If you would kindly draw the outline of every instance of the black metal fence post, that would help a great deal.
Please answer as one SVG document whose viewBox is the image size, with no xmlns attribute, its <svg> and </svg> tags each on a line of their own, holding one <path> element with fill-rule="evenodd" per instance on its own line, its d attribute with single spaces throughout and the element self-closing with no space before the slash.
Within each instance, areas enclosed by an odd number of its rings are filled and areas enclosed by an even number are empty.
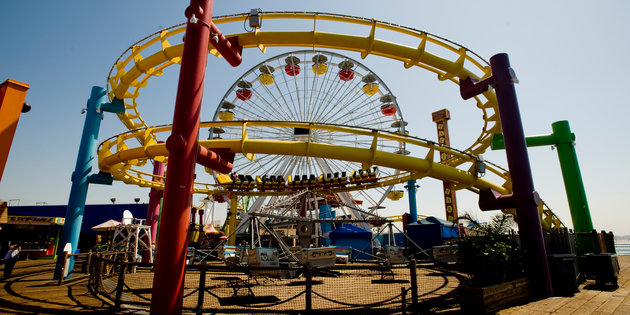
<svg viewBox="0 0 630 315">
<path fill-rule="evenodd" d="M 411 285 L 411 289 L 412 307 L 414 311 L 417 310 L 418 302 L 418 293 L 417 272 L 417 266 L 416 261 L 415 259 L 411 259 L 409 264 L 410 268 Z"/>
<path fill-rule="evenodd" d="M 306 280 L 305 291 L 305 311 L 308 315 L 312 310 L 312 265 L 308 264 L 303 268 L 305 268 L 305 272 L 304 272 Z"/>
<path fill-rule="evenodd" d="M 62 262 L 61 270 L 57 285 L 61 285 L 64 279 L 64 277 L 66 266 L 66 262 L 68 258 L 68 252 L 64 251 L 63 250 L 62 258 L 61 256 Z"/>
<path fill-rule="evenodd" d="M 127 263 L 125 259 L 121 259 L 120 263 L 120 267 L 118 280 L 116 289 L 115 304 L 116 309 L 120 309 L 121 303 L 121 298 L 124 285 L 125 270 L 127 266 Z"/>
<path fill-rule="evenodd" d="M 402 300 L 401 307 L 401 313 L 404 315 L 406 314 L 406 291 L 404 287 L 401 287 L 401 302 Z"/>
<path fill-rule="evenodd" d="M 203 312 L 204 297 L 206 280 L 206 270 L 207 266 L 205 262 L 201 265 L 200 274 L 200 276 L 198 290 L 198 299 L 197 303 L 196 312 L 198 314 L 202 314 Z"/>
<path fill-rule="evenodd" d="M 88 273 L 88 271 L 89 265 L 91 260 L 92 252 L 90 249 L 89 252 L 87 254 L 86 258 L 83 262 L 81 270 L 82 273 Z"/>
<path fill-rule="evenodd" d="M 96 277 L 95 286 L 95 292 L 98 293 L 102 285 L 102 278 L 103 258 L 103 254 L 99 253 L 97 257 L 95 277 Z"/>
</svg>

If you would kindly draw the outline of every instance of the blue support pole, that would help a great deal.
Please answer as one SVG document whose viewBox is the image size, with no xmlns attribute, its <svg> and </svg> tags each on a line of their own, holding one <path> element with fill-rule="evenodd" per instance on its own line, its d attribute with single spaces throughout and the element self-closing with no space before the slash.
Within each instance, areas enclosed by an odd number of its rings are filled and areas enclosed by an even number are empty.
<svg viewBox="0 0 630 315">
<path fill-rule="evenodd" d="M 92 163 L 95 159 L 95 149 L 103 113 L 103 111 L 120 112 L 124 111 L 124 105 L 121 100 L 116 100 L 112 103 L 106 103 L 107 99 L 107 94 L 104 88 L 95 86 L 92 89 L 90 97 L 87 102 L 87 108 L 85 121 L 77 158 L 76 166 L 71 178 L 72 184 L 65 219 L 62 235 L 59 244 L 62 249 L 67 243 L 71 244 L 71 253 L 75 253 L 78 244 L 89 183 L 92 182 L 104 184 L 111 184 L 111 175 L 103 173 L 90 175 L 92 168 Z M 54 276 L 54 280 L 62 277 L 61 271 L 64 263 L 63 258 L 64 255 L 58 255 Z M 72 277 L 70 271 L 74 268 L 74 258 L 70 258 L 68 278 Z"/>
<path fill-rule="evenodd" d="M 319 206 L 319 218 L 322 219 L 328 219 L 333 218 L 332 205 L 323 204 Z M 332 231 L 332 223 L 320 223 L 321 235 L 323 235 L 331 231 Z M 326 246 L 330 245 L 330 239 L 328 238 L 322 238 L 320 244 Z"/>
<path fill-rule="evenodd" d="M 408 189 L 409 207 L 409 213 L 410 217 L 407 223 L 412 223 L 417 222 L 417 218 L 418 216 L 417 211 L 416 194 L 416 190 L 418 186 L 416 184 L 416 180 L 414 179 L 410 179 L 412 180 L 408 180 L 407 185 L 404 187 Z"/>
</svg>

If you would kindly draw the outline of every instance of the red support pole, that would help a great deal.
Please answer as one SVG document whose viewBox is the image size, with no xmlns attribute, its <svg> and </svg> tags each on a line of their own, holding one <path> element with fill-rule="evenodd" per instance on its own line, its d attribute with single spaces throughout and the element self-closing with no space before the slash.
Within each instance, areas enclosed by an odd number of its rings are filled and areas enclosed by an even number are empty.
<svg viewBox="0 0 630 315">
<path fill-rule="evenodd" d="M 188 223 L 189 224 L 195 165 L 198 148 L 197 143 L 206 64 L 210 37 L 216 38 L 212 43 L 234 67 L 240 63 L 240 47 L 234 38 L 230 41 L 211 33 L 213 0 L 191 0 L 190 6 L 186 9 L 185 14 L 188 21 L 187 25 L 173 120 L 172 133 L 165 144 L 169 152 L 169 165 L 167 171 L 159 235 L 151 303 L 151 314 L 180 314 L 182 310 Z"/>
</svg>

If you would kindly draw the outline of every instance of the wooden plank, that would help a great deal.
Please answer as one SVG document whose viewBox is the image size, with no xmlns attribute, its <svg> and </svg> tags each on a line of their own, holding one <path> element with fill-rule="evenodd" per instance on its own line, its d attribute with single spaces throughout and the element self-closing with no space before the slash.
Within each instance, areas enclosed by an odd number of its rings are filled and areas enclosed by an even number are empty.
<svg viewBox="0 0 630 315">
<path fill-rule="evenodd" d="M 610 292 L 600 292 L 585 303 L 580 307 L 575 310 L 572 314 L 578 315 L 581 314 L 591 314 L 599 307 L 603 304 L 606 303 L 611 296 Z"/>
<path fill-rule="evenodd" d="M 536 309 L 537 309 L 544 312 L 552 313 L 557 311 L 562 308 L 572 300 L 571 298 L 563 297 L 553 297 L 540 301 L 536 307 Z"/>
<path fill-rule="evenodd" d="M 624 299 L 624 297 L 618 296 L 613 296 L 609 298 L 602 304 L 602 305 L 595 310 L 595 312 L 609 314 L 613 312 L 620 306 Z"/>
</svg>

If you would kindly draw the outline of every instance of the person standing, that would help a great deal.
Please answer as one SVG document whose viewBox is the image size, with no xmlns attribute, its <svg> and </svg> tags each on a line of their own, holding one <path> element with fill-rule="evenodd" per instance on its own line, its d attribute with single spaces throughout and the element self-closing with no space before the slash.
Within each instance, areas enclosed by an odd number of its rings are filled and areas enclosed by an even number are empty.
<svg viewBox="0 0 630 315">
<path fill-rule="evenodd" d="M 16 244 L 11 247 L 11 248 L 5 255 L 3 258 L 4 264 L 4 279 L 8 278 L 12 272 L 13 269 L 16 263 L 19 258 L 19 253 L 22 247 L 17 244 Z"/>
</svg>

